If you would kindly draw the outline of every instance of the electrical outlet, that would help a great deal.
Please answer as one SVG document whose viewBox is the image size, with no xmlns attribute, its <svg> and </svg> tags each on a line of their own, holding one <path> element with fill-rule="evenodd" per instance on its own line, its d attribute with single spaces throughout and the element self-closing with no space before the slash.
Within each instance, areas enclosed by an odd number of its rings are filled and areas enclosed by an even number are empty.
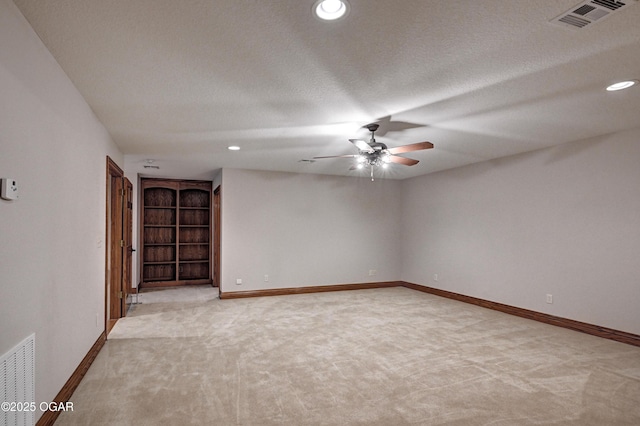
<svg viewBox="0 0 640 426">
<path fill-rule="evenodd" d="M 264 282 L 268 282 L 269 281 L 269 277 L 266 273 L 264 276 Z"/>
<path fill-rule="evenodd" d="M 96 316 L 96 328 L 100 327 L 99 326 L 99 314 L 97 311 Z"/>
<path fill-rule="evenodd" d="M 377 274 L 377 270 L 373 269 L 370 269 L 369 272 L 369 276 L 375 276 Z"/>
<path fill-rule="evenodd" d="M 0 198 L 7 200 L 19 200 L 19 192 L 18 188 L 17 183 L 14 179 L 10 178 L 1 178 L 1 185 Z"/>
<path fill-rule="evenodd" d="M 439 281 L 439 277 L 437 273 L 435 274 L 433 274 L 433 280 L 435 281 Z"/>
<path fill-rule="evenodd" d="M 546 297 L 546 303 L 551 304 L 553 303 L 553 298 L 552 294 L 547 294 Z"/>
<path fill-rule="evenodd" d="M 238 279 L 240 278 L 236 279 L 236 285 L 241 285 L 242 283 L 242 279 Z"/>
</svg>

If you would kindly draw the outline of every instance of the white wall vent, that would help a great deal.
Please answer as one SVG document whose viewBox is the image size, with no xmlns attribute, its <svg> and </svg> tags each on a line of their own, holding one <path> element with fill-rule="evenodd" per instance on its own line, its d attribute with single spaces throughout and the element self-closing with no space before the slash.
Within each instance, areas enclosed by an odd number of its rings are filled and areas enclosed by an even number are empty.
<svg viewBox="0 0 640 426">
<path fill-rule="evenodd" d="M 574 29 L 580 29 L 599 21 L 637 2 L 639 0 L 587 0 L 575 6 L 568 11 L 558 16 L 549 22 Z"/>
<path fill-rule="evenodd" d="M 9 426 L 31 426 L 35 424 L 35 413 L 30 405 L 25 408 L 25 404 L 35 403 L 35 334 L 34 333 L 0 358 L 0 400 L 16 406 L 8 406 L 9 410 L 0 410 L 3 421 L 1 424 Z"/>
</svg>

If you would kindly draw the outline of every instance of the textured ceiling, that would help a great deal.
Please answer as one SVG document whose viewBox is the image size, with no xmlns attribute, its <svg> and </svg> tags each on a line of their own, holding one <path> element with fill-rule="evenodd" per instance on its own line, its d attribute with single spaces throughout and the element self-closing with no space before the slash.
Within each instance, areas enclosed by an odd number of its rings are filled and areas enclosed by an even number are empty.
<svg viewBox="0 0 640 426">
<path fill-rule="evenodd" d="M 629 7 L 578 31 L 548 22 L 578 3 L 574 0 L 515 1 L 511 0 L 350 0 L 351 12 L 344 20 L 323 23 L 311 15 L 313 0 L 252 1 L 248 0 L 55 0 L 14 0 L 18 7 L 87 101 L 126 156 L 126 162 L 142 169 L 145 159 L 152 158 L 161 169 L 157 174 L 193 177 L 224 167 L 351 175 L 349 159 L 337 159 L 303 163 L 298 160 L 319 156 L 356 153 L 348 138 L 367 137 L 362 125 L 382 119 L 381 135 L 376 138 L 390 147 L 427 140 L 436 148 L 405 155 L 421 161 L 416 167 L 393 165 L 384 176 L 401 179 L 640 126 L 640 87 L 609 94 L 603 87 L 615 81 L 640 78 L 640 6 L 633 0 Z M 236 153 L 225 148 L 232 144 L 243 147 Z"/>
</svg>

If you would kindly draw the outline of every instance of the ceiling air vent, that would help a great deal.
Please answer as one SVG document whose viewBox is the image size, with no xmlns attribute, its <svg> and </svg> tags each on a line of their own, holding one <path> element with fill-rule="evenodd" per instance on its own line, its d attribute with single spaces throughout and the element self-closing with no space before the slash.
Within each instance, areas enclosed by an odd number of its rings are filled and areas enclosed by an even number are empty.
<svg viewBox="0 0 640 426">
<path fill-rule="evenodd" d="M 552 23 L 575 29 L 580 29 L 603 19 L 614 13 L 619 11 L 637 2 L 638 0 L 588 0 L 575 6 L 568 11 L 558 16 L 550 21 Z"/>
</svg>

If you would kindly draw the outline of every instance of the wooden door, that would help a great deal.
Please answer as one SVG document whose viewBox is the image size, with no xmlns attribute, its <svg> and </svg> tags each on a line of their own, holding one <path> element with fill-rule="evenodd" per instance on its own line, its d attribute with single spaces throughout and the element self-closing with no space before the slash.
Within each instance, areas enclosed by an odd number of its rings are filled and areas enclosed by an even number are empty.
<svg viewBox="0 0 640 426">
<path fill-rule="evenodd" d="M 107 156 L 107 194 L 106 269 L 106 301 L 105 318 L 107 335 L 118 319 L 124 316 L 123 271 L 123 255 L 124 251 L 123 234 L 123 224 L 124 188 L 123 171 Z"/>
<path fill-rule="evenodd" d="M 123 311 L 121 316 L 125 316 L 126 312 L 131 304 L 131 298 L 127 296 L 132 292 L 132 254 L 134 250 L 132 244 L 132 207 L 133 187 L 129 179 L 124 178 L 124 183 L 123 226 L 123 233 L 122 238 L 124 247 L 123 260 L 122 292 L 123 290 L 122 307 Z"/>
<path fill-rule="evenodd" d="M 214 262 L 213 275 L 213 285 L 218 287 L 220 291 L 220 272 L 221 264 L 220 266 L 221 230 L 221 188 L 219 185 L 214 192 L 214 222 L 213 231 L 214 239 L 213 258 Z"/>
</svg>

